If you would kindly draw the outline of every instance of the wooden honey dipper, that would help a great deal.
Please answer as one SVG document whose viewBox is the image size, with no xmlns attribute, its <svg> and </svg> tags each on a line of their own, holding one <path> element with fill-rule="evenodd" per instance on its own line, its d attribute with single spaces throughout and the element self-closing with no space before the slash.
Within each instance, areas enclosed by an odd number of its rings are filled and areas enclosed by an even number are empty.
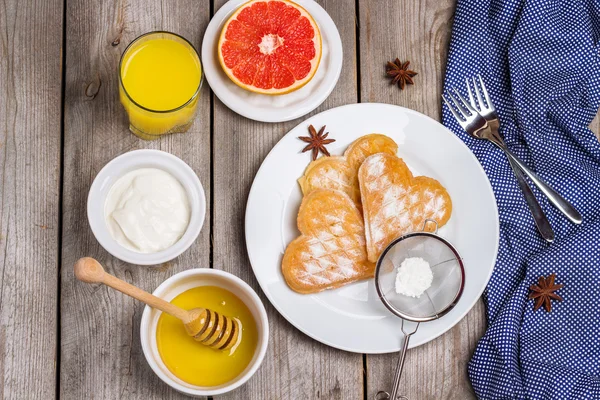
<svg viewBox="0 0 600 400">
<path fill-rule="evenodd" d="M 238 343 L 241 338 L 239 320 L 224 316 L 211 310 L 203 308 L 195 308 L 188 311 L 174 305 L 139 288 L 119 279 L 112 275 L 105 272 L 101 264 L 96 259 L 85 257 L 78 260 L 74 267 L 75 276 L 82 282 L 91 283 L 101 283 L 143 302 L 150 306 L 173 316 L 182 321 L 188 334 L 202 344 L 218 350 L 228 350 Z"/>
</svg>

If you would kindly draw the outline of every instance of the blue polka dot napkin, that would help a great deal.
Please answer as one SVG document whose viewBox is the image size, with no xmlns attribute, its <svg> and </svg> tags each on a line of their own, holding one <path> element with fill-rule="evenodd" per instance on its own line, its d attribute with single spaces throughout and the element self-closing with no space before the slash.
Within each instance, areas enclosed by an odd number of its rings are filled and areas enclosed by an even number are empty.
<svg viewBox="0 0 600 400">
<path fill-rule="evenodd" d="M 585 222 L 578 226 L 571 223 L 534 187 L 534 191 L 556 234 L 556 241 L 549 246 L 540 236 L 505 156 L 489 143 L 468 137 L 444 106 L 443 122 L 469 146 L 483 166 L 493 186 L 500 214 L 500 245 L 497 263 L 484 297 L 487 307 L 488 328 L 467 368 L 476 395 L 482 399 L 600 399 L 600 143 L 588 127 L 600 107 L 600 0 L 458 0 L 446 72 L 445 91 L 456 85 L 465 95 L 465 78 L 481 73 L 500 116 L 501 132 L 510 148 L 582 213 Z M 565 284 L 557 293 L 565 299 L 562 303 L 554 301 L 550 314 L 541 308 L 534 312 L 532 300 L 528 300 L 529 286 L 550 273 L 556 273 L 556 283 Z"/>
</svg>

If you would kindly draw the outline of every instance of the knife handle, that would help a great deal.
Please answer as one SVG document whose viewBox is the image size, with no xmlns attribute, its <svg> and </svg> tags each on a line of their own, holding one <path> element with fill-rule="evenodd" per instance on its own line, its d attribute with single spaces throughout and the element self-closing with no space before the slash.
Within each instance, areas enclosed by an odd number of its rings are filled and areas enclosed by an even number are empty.
<svg viewBox="0 0 600 400">
<path fill-rule="evenodd" d="M 523 173 L 515 162 L 509 157 L 507 157 L 510 165 L 515 175 L 522 192 L 528 205 L 533 217 L 538 230 L 543 238 L 550 243 L 554 241 L 555 236 L 552 228 L 539 203 L 535 197 L 531 189 L 526 181 Z"/>
<path fill-rule="evenodd" d="M 580 224 L 582 221 L 582 216 L 571 204 L 546 183 L 536 174 L 532 171 L 516 156 L 505 146 L 502 149 L 505 153 L 531 180 L 558 210 L 562 212 L 569 220 L 576 224 Z"/>
</svg>

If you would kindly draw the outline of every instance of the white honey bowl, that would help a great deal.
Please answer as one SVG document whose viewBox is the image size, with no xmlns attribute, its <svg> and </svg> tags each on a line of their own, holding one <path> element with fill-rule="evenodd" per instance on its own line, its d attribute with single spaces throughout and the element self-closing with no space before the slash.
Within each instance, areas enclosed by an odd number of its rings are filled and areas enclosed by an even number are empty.
<svg viewBox="0 0 600 400">
<path fill-rule="evenodd" d="M 206 200 L 203 187 L 197 175 L 184 161 L 169 153 L 163 151 L 146 149 L 127 152 L 113 159 L 102 168 L 93 181 L 88 195 L 87 208 L 88 219 L 92 232 L 102 247 L 112 255 L 126 262 L 139 265 L 156 265 L 172 260 L 181 254 L 190 247 L 199 235 L 205 218 L 206 208 Z M 117 242 L 112 236 L 105 221 L 105 216 L 104 212 L 106 199 L 114 183 L 125 174 L 140 168 L 156 168 L 161 169 L 169 173 L 178 180 L 186 192 L 191 210 L 190 221 L 183 236 L 174 244 L 165 250 L 153 253 L 139 253 L 126 248 Z"/>
<path fill-rule="evenodd" d="M 264 358 L 268 346 L 269 328 L 267 314 L 263 304 L 254 290 L 245 282 L 232 274 L 219 270 L 204 268 L 197 268 L 181 272 L 164 281 L 153 293 L 157 297 L 170 301 L 178 295 L 192 288 L 209 285 L 223 288 L 235 294 L 249 309 L 255 321 L 258 334 L 257 346 L 253 358 L 243 372 L 233 380 L 222 385 L 207 387 L 198 386 L 187 383 L 175 376 L 165 365 L 158 351 L 156 332 L 157 326 L 161 311 L 146 306 L 142 314 L 140 332 L 141 342 L 144 355 L 148 363 L 156 375 L 164 382 L 179 392 L 195 397 L 213 396 L 222 394 L 232 391 L 247 382 L 258 369 Z"/>
</svg>

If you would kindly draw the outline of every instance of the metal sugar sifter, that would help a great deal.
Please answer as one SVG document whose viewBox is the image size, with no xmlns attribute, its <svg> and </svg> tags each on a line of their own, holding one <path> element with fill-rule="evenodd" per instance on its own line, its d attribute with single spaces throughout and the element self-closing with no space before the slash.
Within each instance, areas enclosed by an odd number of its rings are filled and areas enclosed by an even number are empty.
<svg viewBox="0 0 600 400">
<path fill-rule="evenodd" d="M 384 305 L 394 314 L 402 319 L 402 331 L 404 335 L 404 339 L 396 369 L 391 395 L 387 392 L 381 391 L 375 396 L 375 400 L 387 400 L 408 399 L 404 397 L 398 397 L 398 389 L 410 338 L 417 330 L 421 322 L 427 322 L 440 318 L 451 310 L 457 303 L 463 292 L 465 277 L 463 261 L 458 252 L 453 245 L 437 234 L 438 228 L 437 222 L 426 218 L 421 232 L 409 233 L 391 242 L 378 259 L 375 275 L 375 285 L 379 296 Z M 428 262 L 433 273 L 433 280 L 431 285 L 419 298 L 415 298 L 396 293 L 395 286 L 397 269 L 404 260 L 412 257 L 419 257 Z M 405 321 L 415 322 L 416 326 L 410 331 L 404 329 Z M 432 233 L 424 231 L 428 223 L 435 224 L 435 231 Z"/>
</svg>

